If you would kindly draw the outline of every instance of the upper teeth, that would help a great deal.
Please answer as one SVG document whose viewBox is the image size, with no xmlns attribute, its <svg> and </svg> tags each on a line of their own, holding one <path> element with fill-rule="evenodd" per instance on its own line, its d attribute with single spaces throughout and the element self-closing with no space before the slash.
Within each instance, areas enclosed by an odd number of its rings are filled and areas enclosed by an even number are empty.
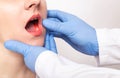
<svg viewBox="0 0 120 78">
<path fill-rule="evenodd" d="M 30 21 L 37 20 L 38 20 L 38 18 L 34 18 Z"/>
</svg>

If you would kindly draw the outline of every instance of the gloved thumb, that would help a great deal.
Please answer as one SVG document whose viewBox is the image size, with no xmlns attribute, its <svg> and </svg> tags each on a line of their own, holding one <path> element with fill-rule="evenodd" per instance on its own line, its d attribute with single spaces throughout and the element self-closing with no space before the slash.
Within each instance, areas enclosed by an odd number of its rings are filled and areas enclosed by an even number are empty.
<svg viewBox="0 0 120 78">
<path fill-rule="evenodd" d="M 25 44 L 22 43 L 14 40 L 9 40 L 5 42 L 4 45 L 6 48 L 10 50 L 21 54 L 25 56 L 26 56 L 29 51 L 26 50 L 29 50 L 29 45 Z"/>
<path fill-rule="evenodd" d="M 51 18 L 47 19 L 44 19 L 43 22 L 43 26 L 48 29 L 48 30 L 57 32 L 61 32 L 60 27 L 61 29 L 62 23 L 60 21 L 56 20 L 53 20 L 56 18 L 49 19 Z"/>
</svg>

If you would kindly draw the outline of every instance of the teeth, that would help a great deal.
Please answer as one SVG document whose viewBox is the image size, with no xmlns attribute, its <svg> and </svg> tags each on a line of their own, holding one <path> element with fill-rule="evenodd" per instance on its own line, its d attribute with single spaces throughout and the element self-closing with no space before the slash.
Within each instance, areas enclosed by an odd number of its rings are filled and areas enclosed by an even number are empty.
<svg viewBox="0 0 120 78">
<path fill-rule="evenodd" d="M 38 18 L 34 18 L 30 21 L 38 20 Z"/>
</svg>

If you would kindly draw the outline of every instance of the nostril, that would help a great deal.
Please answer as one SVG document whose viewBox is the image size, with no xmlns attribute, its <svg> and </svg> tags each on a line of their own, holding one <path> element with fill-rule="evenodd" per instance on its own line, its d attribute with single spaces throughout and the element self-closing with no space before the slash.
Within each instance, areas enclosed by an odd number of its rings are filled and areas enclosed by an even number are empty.
<svg viewBox="0 0 120 78">
<path fill-rule="evenodd" d="M 32 6 L 36 5 L 34 4 L 32 4 L 28 7 L 31 8 L 32 8 Z"/>
<path fill-rule="evenodd" d="M 36 4 L 29 4 L 31 5 L 27 5 L 26 4 L 25 9 L 28 10 L 34 6 L 36 6 Z"/>
<path fill-rule="evenodd" d="M 25 9 L 27 10 L 37 6 L 41 3 L 40 2 L 39 0 L 31 1 L 27 0 L 25 3 Z M 28 1 L 29 1 L 29 2 L 28 3 Z"/>
</svg>

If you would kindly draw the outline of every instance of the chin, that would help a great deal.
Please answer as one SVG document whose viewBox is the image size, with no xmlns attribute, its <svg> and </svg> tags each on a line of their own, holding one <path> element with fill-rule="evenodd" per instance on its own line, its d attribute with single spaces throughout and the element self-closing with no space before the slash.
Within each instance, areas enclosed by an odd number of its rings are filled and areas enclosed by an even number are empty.
<svg viewBox="0 0 120 78">
<path fill-rule="evenodd" d="M 39 38 L 27 39 L 23 41 L 22 40 L 20 41 L 29 45 L 36 46 L 43 46 L 44 44 L 44 39 L 46 38 L 43 37 L 41 38 L 37 37 Z"/>
<path fill-rule="evenodd" d="M 38 40 L 40 41 L 34 41 L 30 43 L 29 41 L 28 43 L 29 45 L 36 46 L 43 46 L 44 45 L 44 41 Z"/>
</svg>

